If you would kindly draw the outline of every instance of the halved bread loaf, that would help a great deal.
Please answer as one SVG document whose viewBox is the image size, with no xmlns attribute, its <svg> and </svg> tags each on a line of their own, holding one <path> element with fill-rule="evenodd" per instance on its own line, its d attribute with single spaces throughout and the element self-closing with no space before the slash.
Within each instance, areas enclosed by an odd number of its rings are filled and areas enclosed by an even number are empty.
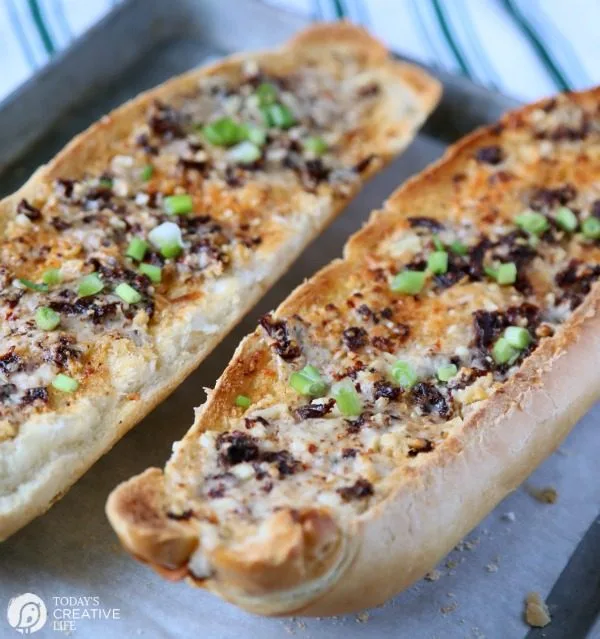
<svg viewBox="0 0 600 639">
<path fill-rule="evenodd" d="M 450 149 L 439 162 L 401 187 L 346 245 L 343 259 L 332 262 L 294 292 L 243 341 L 164 471 L 153 468 L 115 488 L 107 503 L 107 515 L 126 549 L 170 578 L 185 578 L 248 610 L 268 615 L 327 615 L 378 605 L 423 575 L 558 446 L 577 420 L 599 396 L 600 298 L 596 282 L 600 275 L 600 88 L 541 102 L 507 114 L 497 125 L 477 131 Z"/>
<path fill-rule="evenodd" d="M 306 244 L 330 222 L 369 177 L 405 147 L 439 98 L 440 85 L 419 69 L 390 59 L 384 47 L 360 28 L 341 24 L 313 26 L 277 51 L 238 55 L 172 80 L 127 103 L 85 131 L 1 205 L 2 346 L 0 352 L 0 540 L 43 511 L 126 432 L 185 378 L 292 262 Z"/>
</svg>

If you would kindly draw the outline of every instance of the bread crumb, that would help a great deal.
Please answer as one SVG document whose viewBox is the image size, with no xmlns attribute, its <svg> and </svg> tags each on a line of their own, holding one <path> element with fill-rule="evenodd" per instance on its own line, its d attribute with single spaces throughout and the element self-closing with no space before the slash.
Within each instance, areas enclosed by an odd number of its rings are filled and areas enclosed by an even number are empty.
<svg viewBox="0 0 600 639">
<path fill-rule="evenodd" d="M 470 541 L 465 541 L 465 546 L 467 550 L 472 551 L 478 546 L 480 541 L 479 538 L 477 538 Z"/>
<path fill-rule="evenodd" d="M 446 563 L 446 567 L 451 570 L 457 567 L 457 566 L 459 562 L 456 560 L 448 560 Z"/>
<path fill-rule="evenodd" d="M 473 551 L 478 546 L 480 542 L 480 538 L 476 537 L 471 540 L 464 540 L 460 542 L 454 549 L 461 552 L 465 550 Z"/>
<path fill-rule="evenodd" d="M 510 511 L 511 512 L 504 513 L 501 518 L 505 521 L 512 522 L 516 521 L 516 517 L 514 512 Z"/>
<path fill-rule="evenodd" d="M 493 573 L 497 572 L 499 568 L 500 557 L 501 556 L 497 555 L 492 558 L 492 560 L 486 566 L 486 570 L 491 573 Z"/>
<path fill-rule="evenodd" d="M 552 621 L 547 606 L 538 592 L 529 592 L 525 601 L 526 605 L 525 610 L 525 619 L 528 624 L 533 627 L 545 627 Z"/>
<path fill-rule="evenodd" d="M 558 496 L 556 489 L 552 487 L 546 487 L 540 489 L 530 488 L 529 491 L 530 495 L 532 496 L 541 503 L 552 504 L 556 503 Z"/>
<path fill-rule="evenodd" d="M 444 615 L 450 614 L 456 610 L 458 606 L 458 602 L 454 602 L 447 606 L 443 606 L 440 610 Z"/>
<path fill-rule="evenodd" d="M 425 579 L 428 581 L 434 582 L 439 580 L 441 576 L 441 574 L 436 568 L 425 575 Z"/>
<path fill-rule="evenodd" d="M 365 623 L 369 620 L 370 616 L 371 615 L 367 612 L 361 612 L 363 613 L 359 613 L 356 617 L 356 622 L 359 623 Z"/>
</svg>

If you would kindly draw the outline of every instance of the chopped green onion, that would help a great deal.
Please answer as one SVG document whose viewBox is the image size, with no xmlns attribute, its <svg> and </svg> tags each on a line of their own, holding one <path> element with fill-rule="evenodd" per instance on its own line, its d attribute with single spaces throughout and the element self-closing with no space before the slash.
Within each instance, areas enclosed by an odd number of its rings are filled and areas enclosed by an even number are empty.
<svg viewBox="0 0 600 639">
<path fill-rule="evenodd" d="M 27 279 L 23 278 L 19 278 L 18 280 L 22 285 L 31 290 L 39 292 L 46 292 L 50 289 L 46 283 L 39 284 Z"/>
<path fill-rule="evenodd" d="M 484 272 L 490 277 L 495 280 L 501 285 L 507 285 L 515 283 L 517 276 L 517 266 L 513 263 L 507 263 L 505 264 L 501 264 L 496 268 L 484 266 Z"/>
<path fill-rule="evenodd" d="M 582 226 L 582 231 L 584 236 L 589 239 L 600 239 L 600 219 L 593 217 L 589 217 L 583 221 Z"/>
<path fill-rule="evenodd" d="M 160 283 L 162 278 L 162 271 L 161 267 L 146 263 L 139 264 L 139 271 L 145 275 L 154 283 Z"/>
<path fill-rule="evenodd" d="M 172 222 L 165 222 L 150 231 L 148 235 L 150 242 L 159 249 L 164 258 L 169 258 L 176 257 L 181 253 L 183 246 L 181 231 L 178 225 Z"/>
<path fill-rule="evenodd" d="M 575 214 L 572 210 L 567 207 L 563 207 L 559 208 L 556 214 L 555 220 L 560 227 L 566 231 L 570 232 L 574 232 L 577 228 L 578 224 L 578 220 Z"/>
<path fill-rule="evenodd" d="M 399 360 L 393 364 L 391 372 L 393 378 L 403 389 L 410 389 L 418 382 L 418 377 L 412 366 L 407 362 Z"/>
<path fill-rule="evenodd" d="M 280 103 L 276 103 L 262 108 L 263 116 L 268 126 L 284 129 L 290 128 L 296 123 L 296 119 L 290 109 L 286 106 Z"/>
<path fill-rule="evenodd" d="M 153 165 L 149 164 L 144 167 L 140 173 L 140 179 L 143 181 L 148 181 L 152 177 L 154 170 L 154 169 Z"/>
<path fill-rule="evenodd" d="M 549 228 L 549 222 L 545 216 L 537 212 L 529 210 L 515 217 L 515 223 L 523 230 L 532 235 L 539 236 Z"/>
<path fill-rule="evenodd" d="M 51 268 L 44 272 L 42 276 L 43 282 L 49 286 L 56 285 L 60 283 L 62 279 L 60 271 L 58 268 Z"/>
<path fill-rule="evenodd" d="M 244 141 L 234 147 L 230 150 L 228 155 L 230 159 L 239 164 L 252 164 L 260 158 L 262 154 L 260 148 L 250 141 Z"/>
<path fill-rule="evenodd" d="M 517 277 L 517 269 L 516 264 L 512 263 L 506 263 L 500 265 L 497 270 L 495 280 L 501 285 L 506 285 L 515 284 Z"/>
<path fill-rule="evenodd" d="M 160 251 L 162 256 L 168 259 L 178 257 L 182 251 L 182 247 L 176 244 L 166 244 L 161 247 Z"/>
<path fill-rule="evenodd" d="M 37 327 L 41 330 L 50 331 L 55 329 L 60 323 L 61 319 L 58 313 L 49 307 L 40 307 L 36 310 L 35 319 Z"/>
<path fill-rule="evenodd" d="M 317 156 L 323 155 L 328 149 L 328 145 L 322 137 L 318 136 L 313 136 L 306 138 L 302 141 L 302 145 L 305 150 Z"/>
<path fill-rule="evenodd" d="M 307 365 L 300 371 L 292 373 L 289 380 L 290 386 L 300 394 L 316 397 L 322 396 L 328 387 L 322 378 L 318 369 L 311 365 Z"/>
<path fill-rule="evenodd" d="M 286 105 L 280 104 L 275 104 L 270 107 L 270 117 L 276 127 L 284 129 L 290 128 L 292 126 L 297 122 L 291 110 Z"/>
<path fill-rule="evenodd" d="M 341 414 L 347 417 L 356 416 L 360 414 L 362 407 L 362 403 L 353 383 L 349 380 L 344 380 L 335 386 L 332 393 Z"/>
<path fill-rule="evenodd" d="M 458 367 L 454 364 L 441 365 L 437 370 L 437 376 L 440 381 L 446 382 L 453 378 L 458 372 Z"/>
<path fill-rule="evenodd" d="M 59 373 L 53 380 L 51 383 L 54 388 L 60 391 L 68 393 L 75 392 L 79 387 L 79 382 L 73 378 L 69 376 L 62 373 Z"/>
<path fill-rule="evenodd" d="M 264 82 L 259 85 L 256 90 L 255 94 L 258 98 L 260 106 L 267 106 L 273 104 L 277 101 L 277 88 L 271 83 Z"/>
<path fill-rule="evenodd" d="M 99 181 L 99 186 L 108 189 L 112 188 L 113 184 L 113 180 L 110 178 L 105 178 L 100 178 Z"/>
<path fill-rule="evenodd" d="M 192 197 L 188 194 L 179 194 L 170 196 L 164 198 L 164 207 L 167 214 L 174 215 L 179 215 L 191 213 L 193 209 L 193 202 Z"/>
<path fill-rule="evenodd" d="M 418 294 L 424 288 L 427 273 L 413 270 L 406 270 L 393 277 L 390 283 L 390 287 L 393 292 L 412 295 Z"/>
<path fill-rule="evenodd" d="M 513 347 L 523 351 L 531 342 L 531 336 L 529 332 L 526 328 L 515 326 L 510 326 L 505 329 L 504 336 L 505 340 Z"/>
<path fill-rule="evenodd" d="M 245 138 L 246 132 L 244 126 L 237 123 L 232 119 L 228 117 L 223 117 L 207 125 L 202 128 L 202 133 L 210 143 L 219 146 L 230 146 L 239 142 Z"/>
<path fill-rule="evenodd" d="M 270 108 L 269 106 L 265 106 L 260 108 L 263 118 L 264 122 L 269 128 L 274 126 L 274 122 L 270 114 Z"/>
<path fill-rule="evenodd" d="M 166 244 L 161 247 L 160 251 L 162 256 L 168 259 L 178 257 L 182 251 L 182 247 L 176 244 Z"/>
<path fill-rule="evenodd" d="M 244 126 L 245 134 L 245 138 L 250 142 L 254 144 L 259 147 L 261 147 L 265 144 L 266 140 L 266 132 L 263 128 L 253 125 L 248 124 Z"/>
<path fill-rule="evenodd" d="M 250 398 L 244 395 L 239 395 L 235 398 L 235 402 L 236 406 L 246 409 L 251 405 L 251 402 Z"/>
<path fill-rule="evenodd" d="M 126 256 L 130 257 L 140 262 L 143 259 L 148 248 L 147 242 L 140 238 L 134 237 L 130 242 L 126 252 Z"/>
<path fill-rule="evenodd" d="M 483 269 L 487 276 L 488 275 L 491 279 L 496 279 L 497 275 L 497 269 L 488 266 L 484 266 Z"/>
<path fill-rule="evenodd" d="M 96 273 L 91 273 L 82 278 L 79 283 L 77 292 L 79 297 L 85 297 L 92 296 L 102 291 L 105 285 Z"/>
<path fill-rule="evenodd" d="M 467 246 L 458 240 L 454 240 L 449 246 L 450 250 L 454 253 L 458 255 L 463 256 L 467 254 L 468 250 Z"/>
<path fill-rule="evenodd" d="M 141 294 L 133 287 L 126 283 L 121 283 L 116 287 L 114 291 L 116 295 L 117 295 L 126 302 L 130 304 L 134 304 L 140 302 L 142 298 Z"/>
<path fill-rule="evenodd" d="M 500 337 L 493 346 L 492 355 L 497 364 L 505 364 L 509 362 L 519 353 L 519 350 L 512 346 L 505 337 Z"/>
<path fill-rule="evenodd" d="M 436 251 L 445 251 L 445 249 L 444 245 L 440 239 L 438 235 L 433 235 L 432 240 Z"/>
<path fill-rule="evenodd" d="M 429 271 L 435 274 L 443 274 L 447 272 L 448 268 L 448 253 L 444 251 L 438 251 L 440 250 L 434 252 L 429 255 L 427 263 L 427 267 Z"/>
</svg>

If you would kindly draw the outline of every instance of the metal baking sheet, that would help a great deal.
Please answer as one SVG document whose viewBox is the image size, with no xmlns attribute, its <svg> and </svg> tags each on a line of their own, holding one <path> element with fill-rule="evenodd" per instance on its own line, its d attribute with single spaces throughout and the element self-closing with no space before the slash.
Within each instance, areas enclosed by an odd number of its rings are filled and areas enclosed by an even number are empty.
<svg viewBox="0 0 600 639">
<path fill-rule="evenodd" d="M 304 252 L 294 266 L 188 380 L 108 453 L 58 504 L 0 547 L 0 608 L 6 609 L 10 599 L 24 592 L 36 593 L 46 604 L 49 619 L 37 637 L 53 637 L 57 631 L 77 637 L 141 637 L 274 638 L 289 636 L 310 639 L 345 637 L 453 638 L 600 637 L 600 626 L 592 629 L 599 603 L 599 523 L 593 523 L 600 509 L 600 465 L 596 462 L 598 407 L 583 419 L 563 446 L 521 488 L 505 500 L 439 567 L 432 580 L 424 580 L 380 609 L 333 619 L 264 619 L 249 615 L 211 596 L 181 584 L 170 585 L 123 553 L 102 512 L 107 494 L 116 483 L 152 465 L 162 466 L 169 455 L 172 442 L 180 438 L 193 420 L 193 408 L 204 401 L 203 386 L 213 386 L 242 336 L 253 329 L 260 314 L 278 305 L 294 287 L 340 252 L 344 242 L 397 185 L 441 155 L 446 145 L 476 127 L 493 121 L 515 102 L 475 86 L 461 78 L 438 74 L 446 90 L 440 107 L 405 154 L 371 182 L 344 214 Z M 0 106 L 0 196 L 16 189 L 36 167 L 54 155 L 69 139 L 114 106 L 173 75 L 233 51 L 277 45 L 306 24 L 302 18 L 251 0 L 129 0 L 108 15 L 101 23 Z M 523 598 L 530 589 L 549 597 L 554 622 L 544 630 L 530 632 L 522 620 Z M 558 502 L 550 506 L 531 498 L 531 489 L 552 486 L 558 490 Z M 2 610 L 0 637 L 14 636 Z"/>
</svg>

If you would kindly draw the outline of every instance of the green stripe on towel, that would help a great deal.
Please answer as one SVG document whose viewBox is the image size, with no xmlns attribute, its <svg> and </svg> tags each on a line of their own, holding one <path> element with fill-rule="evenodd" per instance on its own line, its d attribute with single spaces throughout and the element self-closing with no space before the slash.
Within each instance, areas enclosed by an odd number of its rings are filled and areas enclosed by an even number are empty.
<svg viewBox="0 0 600 639">
<path fill-rule="evenodd" d="M 537 34 L 518 9 L 512 0 L 503 0 L 503 4 L 506 10 L 516 23 L 520 29 L 527 37 L 531 45 L 544 65 L 548 73 L 552 78 L 557 86 L 562 91 L 572 90 L 572 87 L 569 81 L 555 63 Z"/>
<path fill-rule="evenodd" d="M 37 0 L 28 0 L 29 9 L 39 34 L 45 49 L 48 55 L 53 55 L 55 51 L 55 47 L 47 27 L 42 16 Z"/>
<path fill-rule="evenodd" d="M 341 0 L 333 0 L 333 2 L 337 18 L 340 19 L 344 18 L 346 15 L 345 9 Z"/>
<path fill-rule="evenodd" d="M 468 50 L 469 65 L 474 75 L 479 71 L 478 75 L 480 75 L 484 83 L 497 91 L 500 84 L 500 79 L 488 55 L 488 52 L 482 44 L 479 34 L 474 26 L 469 6 L 462 2 L 456 2 L 447 6 L 449 15 L 455 15 L 457 19 L 453 25 L 460 24 L 462 28 L 464 36 L 461 41 Z"/>
<path fill-rule="evenodd" d="M 466 60 L 447 22 L 439 0 L 430 0 L 439 25 L 444 37 L 454 56 L 462 73 L 470 79 L 472 79 Z"/>
</svg>

